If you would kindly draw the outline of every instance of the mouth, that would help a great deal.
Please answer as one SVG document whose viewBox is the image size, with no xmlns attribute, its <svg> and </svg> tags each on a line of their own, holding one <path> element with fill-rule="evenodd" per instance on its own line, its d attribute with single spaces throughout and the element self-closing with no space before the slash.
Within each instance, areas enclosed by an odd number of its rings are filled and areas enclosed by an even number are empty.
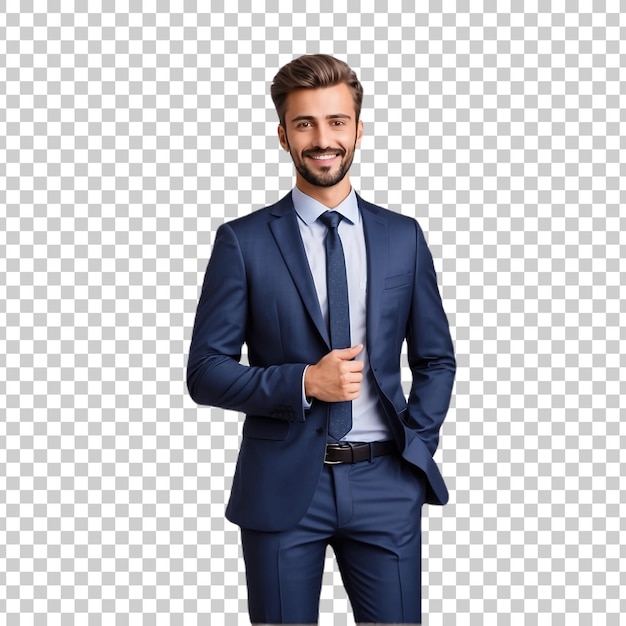
<svg viewBox="0 0 626 626">
<path fill-rule="evenodd" d="M 338 153 L 326 153 L 322 154 L 309 154 L 305 156 L 318 163 L 328 164 L 332 162 L 341 155 Z"/>
</svg>

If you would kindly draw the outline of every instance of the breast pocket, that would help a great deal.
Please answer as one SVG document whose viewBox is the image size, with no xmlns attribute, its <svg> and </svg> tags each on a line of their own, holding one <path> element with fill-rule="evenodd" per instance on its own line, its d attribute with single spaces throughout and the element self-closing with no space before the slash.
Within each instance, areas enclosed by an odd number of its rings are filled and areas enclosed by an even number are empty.
<svg viewBox="0 0 626 626">
<path fill-rule="evenodd" d="M 385 278 L 385 290 L 399 289 L 404 287 L 408 287 L 412 285 L 413 281 L 413 273 L 406 273 Z"/>
</svg>

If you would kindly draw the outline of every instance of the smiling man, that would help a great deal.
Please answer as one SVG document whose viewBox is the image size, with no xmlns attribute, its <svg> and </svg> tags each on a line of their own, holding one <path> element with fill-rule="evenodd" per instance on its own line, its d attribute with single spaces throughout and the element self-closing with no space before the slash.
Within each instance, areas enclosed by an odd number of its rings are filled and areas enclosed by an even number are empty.
<svg viewBox="0 0 626 626">
<path fill-rule="evenodd" d="M 355 148 L 359 145 L 362 134 L 362 122 L 357 120 L 350 89 L 344 82 L 324 89 L 297 89 L 289 94 L 289 119 L 281 121 L 278 132 L 281 144 L 292 156 L 297 173 L 296 186 L 309 195 L 314 194 L 318 188 L 334 188 L 333 192 L 339 196 L 347 186 L 349 192 L 350 186 L 348 172 L 354 158 Z M 293 112 L 308 110 L 309 114 L 291 116 Z M 328 114 L 327 110 L 335 110 L 339 112 Z M 321 148 L 328 142 L 328 148 Z M 312 142 L 320 145 L 311 146 Z"/>
<path fill-rule="evenodd" d="M 205 276 L 190 347 L 187 377 L 189 393 L 196 402 L 245 413 L 242 442 L 226 517 L 240 526 L 247 578 L 249 611 L 252 624 L 317 623 L 326 546 L 333 547 L 357 623 L 419 623 L 421 619 L 421 511 L 423 503 L 444 504 L 449 496 L 433 456 L 449 404 L 455 372 L 454 351 L 431 256 L 417 221 L 366 202 L 352 188 L 348 173 L 364 131 L 360 117 L 363 89 L 354 72 L 343 62 L 327 55 L 306 55 L 284 66 L 275 77 L 270 91 L 279 117 L 278 135 L 281 146 L 291 155 L 296 171 L 295 188 L 279 202 L 219 227 Z M 407 399 L 401 385 L 401 350 L 405 341 L 413 382 Z M 240 364 L 242 344 L 247 343 L 249 365 Z"/>
</svg>

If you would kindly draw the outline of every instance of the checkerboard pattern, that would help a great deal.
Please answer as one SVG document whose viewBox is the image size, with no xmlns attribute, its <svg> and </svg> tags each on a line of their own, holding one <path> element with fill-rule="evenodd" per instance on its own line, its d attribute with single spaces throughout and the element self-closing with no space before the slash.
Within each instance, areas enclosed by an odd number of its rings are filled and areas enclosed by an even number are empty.
<svg viewBox="0 0 626 626">
<path fill-rule="evenodd" d="M 195 405 L 185 392 L 185 366 L 197 300 L 215 231 L 221 223 L 275 201 L 293 186 L 290 157 L 279 149 L 269 85 L 279 66 L 304 53 L 326 52 L 348 61 L 363 81 L 365 136 L 352 171 L 353 185 L 366 199 L 417 218 L 428 235 L 456 345 L 459 366 L 454 398 L 436 457 L 451 488 L 450 505 L 424 508 L 424 623 L 430 626 L 499 624 L 618 625 L 626 611 L 626 422 L 624 418 L 626 331 L 626 183 L 626 16 L 619 1 L 432 0 L 428 3 L 331 0 L 92 1 L 24 0 L 2 3 L 0 26 L 0 622 L 9 625 L 247 624 L 246 589 L 238 532 L 223 516 L 240 438 L 241 415 Z M 354 623 L 339 576 L 329 554 L 322 593 L 320 624 L 340 626 Z"/>
</svg>

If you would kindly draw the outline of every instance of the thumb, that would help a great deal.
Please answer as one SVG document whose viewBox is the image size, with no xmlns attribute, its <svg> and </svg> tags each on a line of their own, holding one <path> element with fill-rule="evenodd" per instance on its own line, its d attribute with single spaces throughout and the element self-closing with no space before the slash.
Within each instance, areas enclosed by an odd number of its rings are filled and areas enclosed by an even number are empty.
<svg viewBox="0 0 626 626">
<path fill-rule="evenodd" d="M 352 360 L 361 352 L 363 348 L 363 344 L 358 344 L 358 345 L 343 349 L 339 349 L 335 351 L 339 359 L 344 360 Z"/>
</svg>

